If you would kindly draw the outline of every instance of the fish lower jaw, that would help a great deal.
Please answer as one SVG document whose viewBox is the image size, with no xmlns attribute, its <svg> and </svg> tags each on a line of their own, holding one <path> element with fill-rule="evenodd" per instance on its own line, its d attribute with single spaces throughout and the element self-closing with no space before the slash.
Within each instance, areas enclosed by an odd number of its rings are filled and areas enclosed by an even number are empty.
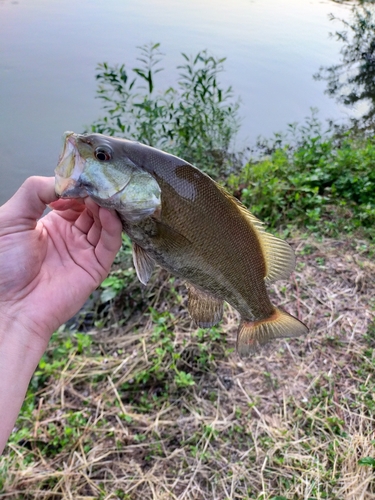
<svg viewBox="0 0 375 500">
<path fill-rule="evenodd" d="M 84 198 L 88 196 L 88 193 L 85 187 L 78 183 L 74 180 L 70 178 L 63 177 L 56 174 L 55 177 L 55 191 L 56 195 L 60 198 Z"/>
</svg>

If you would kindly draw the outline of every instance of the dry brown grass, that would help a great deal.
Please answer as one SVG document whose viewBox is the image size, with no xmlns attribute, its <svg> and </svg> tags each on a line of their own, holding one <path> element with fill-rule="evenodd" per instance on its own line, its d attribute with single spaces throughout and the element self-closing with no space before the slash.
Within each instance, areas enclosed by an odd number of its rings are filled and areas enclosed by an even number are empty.
<svg viewBox="0 0 375 500">
<path fill-rule="evenodd" d="M 184 304 L 185 298 L 169 297 L 169 285 L 160 276 L 144 303 L 151 302 L 158 311 L 132 317 L 125 327 L 115 320 L 103 331 L 92 331 L 93 345 L 79 354 L 76 348 L 66 348 L 66 357 L 44 383 L 39 374 L 35 380 L 36 393 L 31 393 L 5 455 L 0 461 L 2 499 L 185 499 L 331 499 L 366 500 L 375 499 L 375 469 L 370 465 L 360 465 L 360 459 L 374 456 L 375 327 L 368 328 L 374 319 L 375 265 L 362 242 L 294 239 L 298 259 L 297 271 L 288 282 L 279 282 L 272 290 L 273 301 L 306 322 L 312 332 L 304 339 L 279 342 L 248 361 L 242 361 L 232 352 L 238 321 L 237 313 L 228 307 L 221 327 L 205 333 L 191 329 Z M 58 352 L 52 344 L 49 359 L 51 364 Z M 181 383 L 180 372 L 191 377 Z"/>
</svg>

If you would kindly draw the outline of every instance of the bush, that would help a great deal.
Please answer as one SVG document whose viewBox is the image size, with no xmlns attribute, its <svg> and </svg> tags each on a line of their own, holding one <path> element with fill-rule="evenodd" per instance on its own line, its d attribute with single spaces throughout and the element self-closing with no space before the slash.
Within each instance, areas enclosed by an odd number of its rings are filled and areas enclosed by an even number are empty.
<svg viewBox="0 0 375 500">
<path fill-rule="evenodd" d="M 249 161 L 238 175 L 231 175 L 227 181 L 227 187 L 231 190 L 261 219 L 274 228 L 282 224 L 292 223 L 305 226 L 321 233 L 330 233 L 343 230 L 347 231 L 364 226 L 368 234 L 372 233 L 375 222 L 375 137 L 364 139 L 352 138 L 349 134 L 340 140 L 322 135 L 311 136 L 307 134 L 300 137 L 296 146 L 292 147 L 276 137 L 277 145 L 267 144 L 270 154 L 257 161 Z"/>
<path fill-rule="evenodd" d="M 110 135 L 123 136 L 170 152 L 185 159 L 215 177 L 231 168 L 230 146 L 240 124 L 237 115 L 238 103 L 234 101 L 231 87 L 225 89 L 220 85 L 218 77 L 223 68 L 224 58 L 219 59 L 208 54 L 206 50 L 200 51 L 194 58 L 182 53 L 184 63 L 178 67 L 179 74 L 176 88 L 172 86 L 163 91 L 156 91 L 155 75 L 163 70 L 159 65 L 163 55 L 159 49 L 159 44 L 151 44 L 140 47 L 140 67 L 127 71 L 124 63 L 120 66 L 110 66 L 106 63 L 99 64 L 96 77 L 99 82 L 98 97 L 104 101 L 105 117 L 96 121 L 91 127 L 92 131 Z"/>
</svg>

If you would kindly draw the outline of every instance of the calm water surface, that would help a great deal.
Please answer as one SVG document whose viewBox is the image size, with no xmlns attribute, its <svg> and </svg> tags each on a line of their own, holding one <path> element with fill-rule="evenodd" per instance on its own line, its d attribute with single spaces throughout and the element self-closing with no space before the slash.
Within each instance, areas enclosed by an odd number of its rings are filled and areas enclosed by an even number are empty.
<svg viewBox="0 0 375 500">
<path fill-rule="evenodd" d="M 329 12 L 344 18 L 349 18 L 350 8 L 325 0 L 190 0 L 105 0 L 0 0 L 0 204 L 10 197 L 28 175 L 52 175 L 61 147 L 61 135 L 66 130 L 80 131 L 101 115 L 100 102 L 95 97 L 95 68 L 98 62 L 125 63 L 129 69 L 136 65 L 137 46 L 150 42 L 161 42 L 161 49 L 166 54 L 163 72 L 158 74 L 162 87 L 175 83 L 176 66 L 182 62 L 180 52 L 192 54 L 207 47 L 215 56 L 227 56 L 222 82 L 233 86 L 235 93 L 242 98 L 241 114 L 243 121 L 237 147 L 252 143 L 258 135 L 268 135 L 286 128 L 287 123 L 304 120 L 312 106 L 320 108 L 320 119 L 331 118 L 343 120 L 348 113 L 323 94 L 325 83 L 313 81 L 312 76 L 321 65 L 330 65 L 338 60 L 339 45 L 327 35 L 340 26 L 329 21 Z"/>
</svg>

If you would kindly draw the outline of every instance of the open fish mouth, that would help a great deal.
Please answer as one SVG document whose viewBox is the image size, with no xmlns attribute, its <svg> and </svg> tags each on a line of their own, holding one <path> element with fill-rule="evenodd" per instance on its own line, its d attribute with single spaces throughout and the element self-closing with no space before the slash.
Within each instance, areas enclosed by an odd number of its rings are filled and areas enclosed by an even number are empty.
<svg viewBox="0 0 375 500">
<path fill-rule="evenodd" d="M 55 171 L 55 191 L 58 196 L 62 198 L 80 198 L 87 197 L 88 195 L 87 191 L 80 181 L 80 177 L 85 167 L 85 161 L 80 155 L 76 145 L 76 135 L 72 132 L 66 132 L 63 136 L 64 148 Z"/>
</svg>

